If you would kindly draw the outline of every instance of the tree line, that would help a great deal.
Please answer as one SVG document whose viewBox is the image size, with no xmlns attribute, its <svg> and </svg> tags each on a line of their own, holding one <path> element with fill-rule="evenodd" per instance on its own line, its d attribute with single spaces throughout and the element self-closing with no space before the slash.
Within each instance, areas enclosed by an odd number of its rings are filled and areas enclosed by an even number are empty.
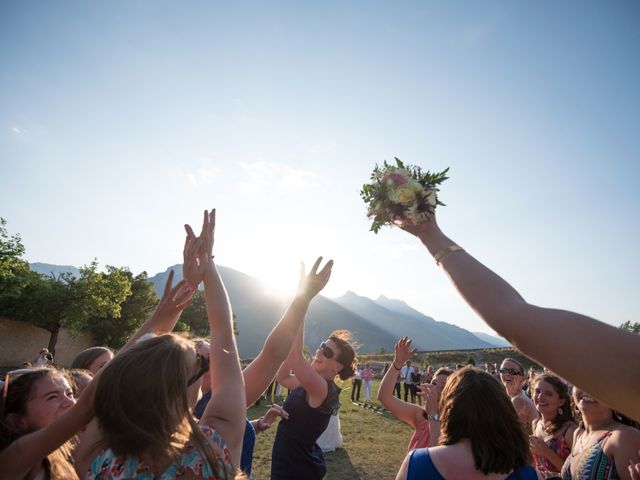
<svg viewBox="0 0 640 480">
<path fill-rule="evenodd" d="M 29 323 L 46 330 L 50 333 L 48 348 L 54 355 L 59 333 L 63 327 L 73 336 L 83 331 L 89 331 L 96 345 L 103 345 L 118 349 L 150 315 L 159 301 L 154 285 L 149 281 L 146 271 L 134 276 L 127 267 L 106 266 L 101 272 L 95 259 L 81 268 L 79 275 L 67 273 L 43 275 L 30 269 L 28 262 L 24 259 L 25 249 L 19 234 L 9 235 L 4 218 L 0 218 L 0 316 Z M 203 292 L 199 291 L 194 295 L 192 304 L 184 311 L 176 329 L 197 336 L 208 337 L 209 333 Z"/>
</svg>

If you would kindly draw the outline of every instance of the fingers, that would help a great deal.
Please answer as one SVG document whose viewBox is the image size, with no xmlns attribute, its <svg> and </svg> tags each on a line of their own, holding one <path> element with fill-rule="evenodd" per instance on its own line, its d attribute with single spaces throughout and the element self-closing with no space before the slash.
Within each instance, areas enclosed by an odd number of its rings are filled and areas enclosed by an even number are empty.
<svg viewBox="0 0 640 480">
<path fill-rule="evenodd" d="M 333 260 L 329 260 L 319 273 L 318 275 L 322 277 L 330 277 L 333 265 Z"/>
<path fill-rule="evenodd" d="M 323 258 L 322 256 L 319 256 L 310 271 L 310 275 L 317 275 L 317 270 Z"/>
<path fill-rule="evenodd" d="M 172 289 L 171 287 L 174 275 L 174 271 L 172 270 L 171 270 L 167 279 L 163 293 L 162 298 L 163 299 L 165 299 L 169 294 Z"/>
</svg>

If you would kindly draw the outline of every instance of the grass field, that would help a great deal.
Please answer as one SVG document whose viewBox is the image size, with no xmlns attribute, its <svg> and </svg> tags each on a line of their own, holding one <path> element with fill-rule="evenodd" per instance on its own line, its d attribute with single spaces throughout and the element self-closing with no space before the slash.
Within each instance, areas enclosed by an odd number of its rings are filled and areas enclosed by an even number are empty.
<svg viewBox="0 0 640 480">
<path fill-rule="evenodd" d="M 325 479 L 367 479 L 394 478 L 403 460 L 412 431 L 410 427 L 399 421 L 387 413 L 382 415 L 372 410 L 353 405 L 350 399 L 351 382 L 342 382 L 341 407 L 339 413 L 344 444 L 343 448 L 325 454 L 328 469 Z M 253 466 L 253 475 L 256 480 L 269 479 L 271 451 L 276 429 L 275 425 L 270 430 L 257 435 Z M 253 419 L 263 414 L 266 406 L 249 408 L 248 418 Z M 373 397 L 377 392 L 379 380 L 374 380 Z M 376 400 L 374 405 L 380 405 Z"/>
</svg>

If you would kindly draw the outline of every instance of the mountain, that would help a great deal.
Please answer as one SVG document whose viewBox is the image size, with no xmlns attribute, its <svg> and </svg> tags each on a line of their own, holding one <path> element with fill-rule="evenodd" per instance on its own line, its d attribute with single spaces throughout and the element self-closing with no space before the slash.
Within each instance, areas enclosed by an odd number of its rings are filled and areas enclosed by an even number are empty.
<svg viewBox="0 0 640 480">
<path fill-rule="evenodd" d="M 475 336 L 488 343 L 496 347 L 511 347 L 512 345 L 505 339 L 503 337 L 495 336 L 481 332 L 472 332 Z"/>
<path fill-rule="evenodd" d="M 70 273 L 77 278 L 80 274 L 79 269 L 73 266 L 61 265 L 57 265 L 45 263 L 35 262 L 37 263 L 30 263 L 29 265 L 31 270 L 41 274 L 49 276 L 53 275 L 57 277 L 58 276 L 63 273 Z"/>
<path fill-rule="evenodd" d="M 406 335 L 414 340 L 414 345 L 420 350 L 451 350 L 471 348 L 492 348 L 497 339 L 493 336 L 493 341 L 486 341 L 457 326 L 435 320 L 414 309 L 401 300 L 390 299 L 382 296 L 375 301 L 348 291 L 343 297 L 332 299 L 320 295 L 312 302 L 307 316 L 305 332 L 305 342 L 312 351 L 335 329 L 349 329 L 360 346 L 361 353 L 376 352 L 383 348 L 390 352 L 399 338 Z M 264 286 L 258 279 L 228 267 L 218 266 L 220 274 L 227 289 L 233 310 L 236 315 L 239 334 L 237 338 L 239 352 L 242 357 L 253 357 L 259 352 L 267 335 L 285 311 L 289 301 L 266 295 Z M 174 270 L 174 286 L 182 277 L 182 265 L 176 265 L 149 278 L 160 297 L 170 271 Z M 39 263 L 29 264 L 33 270 L 43 274 L 58 275 L 65 272 L 80 275 L 76 267 Z"/>
<path fill-rule="evenodd" d="M 412 308 L 404 302 L 381 297 L 376 301 L 360 296 L 350 291 L 333 301 L 347 309 L 364 317 L 375 325 L 391 334 L 396 340 L 406 335 L 413 340 L 413 344 L 419 351 L 482 348 L 490 348 L 490 344 L 481 340 L 466 330 L 451 324 L 437 321 Z"/>
</svg>

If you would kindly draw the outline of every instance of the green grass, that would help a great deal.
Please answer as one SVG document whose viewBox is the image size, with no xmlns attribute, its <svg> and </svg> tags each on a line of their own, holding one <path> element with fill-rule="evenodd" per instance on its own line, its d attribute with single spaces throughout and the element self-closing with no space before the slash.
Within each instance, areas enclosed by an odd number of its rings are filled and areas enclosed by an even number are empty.
<svg viewBox="0 0 640 480">
<path fill-rule="evenodd" d="M 387 413 L 382 415 L 371 410 L 353 405 L 350 399 L 351 382 L 342 383 L 341 406 L 339 414 L 344 444 L 342 449 L 324 454 L 327 465 L 326 479 L 367 479 L 394 478 L 403 460 L 412 431 L 410 427 L 399 421 Z M 257 435 L 253 466 L 253 475 L 256 480 L 269 480 L 271 451 L 276 429 L 275 425 L 271 429 Z M 266 411 L 266 406 L 254 407 L 248 410 L 248 418 L 253 419 L 258 417 Z M 379 380 L 373 380 L 372 397 L 377 393 Z M 380 405 L 376 400 L 375 405 Z"/>
</svg>

